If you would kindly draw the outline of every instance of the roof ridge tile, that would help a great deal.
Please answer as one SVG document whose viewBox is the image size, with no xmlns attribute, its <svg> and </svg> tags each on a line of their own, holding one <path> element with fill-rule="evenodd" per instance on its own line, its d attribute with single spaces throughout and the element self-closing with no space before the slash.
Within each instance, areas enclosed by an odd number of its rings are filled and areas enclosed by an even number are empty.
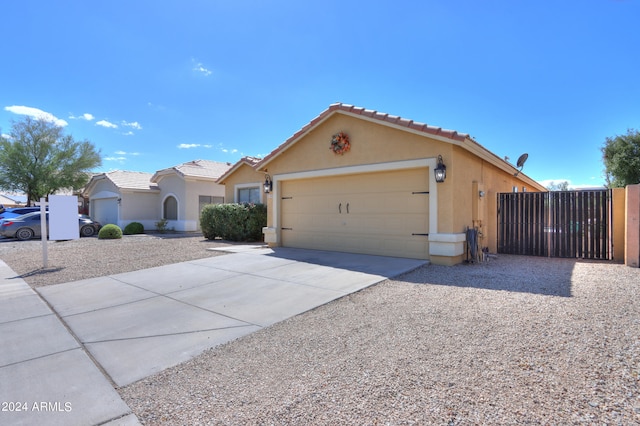
<svg viewBox="0 0 640 426">
<path fill-rule="evenodd" d="M 404 118 L 398 116 L 348 104 L 337 102 L 332 104 L 309 122 L 302 127 L 255 165 L 256 169 L 267 163 L 303 135 L 310 129 L 333 113 L 342 111 L 346 113 L 362 116 L 415 130 L 427 134 L 438 135 L 461 142 L 467 139 L 476 142 L 467 134 L 449 130 Z"/>
</svg>

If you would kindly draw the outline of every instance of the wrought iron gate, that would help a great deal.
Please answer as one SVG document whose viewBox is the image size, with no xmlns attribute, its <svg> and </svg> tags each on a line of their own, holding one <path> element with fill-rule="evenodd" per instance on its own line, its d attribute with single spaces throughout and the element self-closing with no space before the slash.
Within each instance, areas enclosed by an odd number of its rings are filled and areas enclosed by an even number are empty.
<svg viewBox="0 0 640 426">
<path fill-rule="evenodd" d="M 498 193 L 498 253 L 573 258 L 598 259 L 612 260 L 611 229 L 611 190 L 586 190 L 582 191 L 558 191 L 534 193 Z"/>
</svg>

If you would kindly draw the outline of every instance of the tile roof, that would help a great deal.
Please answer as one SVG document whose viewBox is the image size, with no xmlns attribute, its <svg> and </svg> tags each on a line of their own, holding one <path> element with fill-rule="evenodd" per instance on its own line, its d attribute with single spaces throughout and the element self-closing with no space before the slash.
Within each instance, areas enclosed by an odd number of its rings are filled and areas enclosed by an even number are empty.
<svg viewBox="0 0 640 426">
<path fill-rule="evenodd" d="M 469 137 L 469 135 L 452 130 L 449 130 L 419 122 L 388 114 L 351 105 L 339 103 L 334 103 L 324 112 L 329 113 L 338 110 L 360 115 L 389 123 L 406 127 L 415 130 L 459 141 L 463 141 Z M 316 118 L 321 118 L 322 114 Z"/>
<path fill-rule="evenodd" d="M 0 194 L 0 204 L 26 204 L 27 199 L 26 195 L 22 194 L 21 195 L 15 194 L 11 194 L 4 193 Z"/>
<path fill-rule="evenodd" d="M 376 111 L 341 103 L 334 103 L 289 138 L 270 153 L 253 168 L 257 170 L 266 170 L 266 166 L 269 162 L 298 141 L 305 134 L 332 115 L 338 113 L 354 116 L 359 116 L 367 120 L 380 122 L 381 124 L 403 128 L 415 133 L 429 135 L 450 140 L 452 144 L 458 145 L 466 150 L 505 171 L 512 174 L 518 171 L 515 167 L 480 144 L 467 134 L 430 125 Z M 523 173 L 519 173 L 520 179 L 542 191 L 547 189 Z"/>
<path fill-rule="evenodd" d="M 119 188 L 124 189 L 149 190 L 158 190 L 158 185 L 151 182 L 152 174 L 143 172 L 125 171 L 117 170 L 97 175 L 93 178 L 103 176 L 108 179 Z"/>
<path fill-rule="evenodd" d="M 260 168 L 274 157 L 294 143 L 303 135 L 329 116 L 337 112 L 358 115 L 366 118 L 380 121 L 387 124 L 405 127 L 412 130 L 461 142 L 468 140 L 472 140 L 468 134 L 458 132 L 453 130 L 449 130 L 385 113 L 341 103 L 334 103 L 303 127 L 274 150 L 259 163 L 256 168 Z"/>
<path fill-rule="evenodd" d="M 232 166 L 222 175 L 218 178 L 217 182 L 222 183 L 225 179 L 239 168 L 243 164 L 245 164 L 252 168 L 253 168 L 263 159 L 255 157 L 247 156 L 243 157 Z"/>
<path fill-rule="evenodd" d="M 155 183 L 161 175 L 166 175 L 171 173 L 175 173 L 183 177 L 192 177 L 201 178 L 216 179 L 223 175 L 231 166 L 231 163 L 225 162 L 219 162 L 207 160 L 194 160 L 189 162 L 184 163 L 165 169 L 157 171 L 153 176 L 151 180 Z"/>
</svg>

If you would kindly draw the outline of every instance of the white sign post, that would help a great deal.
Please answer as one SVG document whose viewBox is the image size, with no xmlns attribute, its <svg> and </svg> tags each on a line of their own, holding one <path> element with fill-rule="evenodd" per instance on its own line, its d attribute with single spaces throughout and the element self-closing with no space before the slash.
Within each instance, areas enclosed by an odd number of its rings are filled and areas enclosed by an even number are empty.
<svg viewBox="0 0 640 426">
<path fill-rule="evenodd" d="M 54 195 L 50 195 L 48 204 L 44 198 L 41 198 L 41 237 L 43 245 L 43 267 L 48 268 L 47 235 L 50 240 L 70 240 L 79 238 L 78 213 L 77 197 L 73 196 Z M 49 215 L 49 227 L 47 227 L 47 214 Z M 49 212 L 47 213 L 46 206 L 49 205 Z"/>
<path fill-rule="evenodd" d="M 43 268 L 48 268 L 48 257 L 47 236 L 47 232 L 46 209 L 46 199 L 41 197 L 40 201 L 41 223 L 41 238 L 43 250 Z"/>
</svg>

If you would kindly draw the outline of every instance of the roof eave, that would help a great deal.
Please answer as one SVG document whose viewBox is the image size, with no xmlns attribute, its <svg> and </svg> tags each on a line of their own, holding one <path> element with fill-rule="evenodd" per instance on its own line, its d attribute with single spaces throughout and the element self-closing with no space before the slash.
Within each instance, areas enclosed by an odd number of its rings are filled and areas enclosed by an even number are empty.
<svg viewBox="0 0 640 426">
<path fill-rule="evenodd" d="M 122 192 L 132 193 L 139 192 L 149 193 L 150 192 L 155 193 L 160 192 L 160 189 L 157 187 L 142 188 L 138 188 L 120 187 L 121 188 L 117 188 Z"/>
<path fill-rule="evenodd" d="M 483 146 L 471 138 L 467 138 L 462 142 L 456 145 L 460 146 L 478 157 L 504 171 L 517 177 L 529 185 L 541 191 L 547 191 L 547 189 L 543 186 L 525 174 L 518 171 L 518 169 Z"/>
<path fill-rule="evenodd" d="M 262 160 L 253 166 L 256 171 L 266 171 L 268 164 L 277 158 L 293 145 L 321 124 L 336 114 L 342 114 L 367 121 L 443 142 L 459 146 L 511 175 L 517 175 L 519 179 L 541 191 L 547 191 L 544 187 L 526 175 L 520 172 L 512 165 L 496 155 L 474 140 L 467 134 L 428 125 L 388 114 L 340 103 L 336 103 L 331 105 L 275 149 Z"/>
<path fill-rule="evenodd" d="M 95 186 L 96 182 L 100 180 L 107 179 L 107 175 L 106 173 L 102 173 L 100 174 L 96 174 L 92 176 L 87 184 L 84 188 L 82 192 L 83 197 L 84 196 L 88 196 L 88 193 L 89 195 L 91 189 Z"/>
<path fill-rule="evenodd" d="M 216 179 L 216 183 L 220 184 L 224 184 L 224 181 L 236 171 L 243 165 L 246 165 L 255 170 L 257 170 L 257 166 L 261 161 L 254 163 L 247 161 L 245 157 L 244 157 L 239 160 L 230 168 L 226 172 Z"/>
<path fill-rule="evenodd" d="M 342 114 L 374 123 L 387 126 L 419 135 L 428 137 L 445 142 L 463 141 L 468 138 L 468 135 L 416 122 L 376 111 L 350 105 L 335 103 L 330 106 L 275 149 L 254 167 L 258 171 L 264 171 L 266 166 L 272 161 L 278 157 L 291 146 L 321 124 L 336 114 Z"/>
<path fill-rule="evenodd" d="M 183 174 L 178 170 L 172 167 L 172 168 L 163 169 L 155 172 L 150 179 L 150 182 L 154 183 L 158 183 L 159 180 L 163 177 L 168 176 L 172 174 L 175 174 L 179 176 L 183 176 Z"/>
</svg>

